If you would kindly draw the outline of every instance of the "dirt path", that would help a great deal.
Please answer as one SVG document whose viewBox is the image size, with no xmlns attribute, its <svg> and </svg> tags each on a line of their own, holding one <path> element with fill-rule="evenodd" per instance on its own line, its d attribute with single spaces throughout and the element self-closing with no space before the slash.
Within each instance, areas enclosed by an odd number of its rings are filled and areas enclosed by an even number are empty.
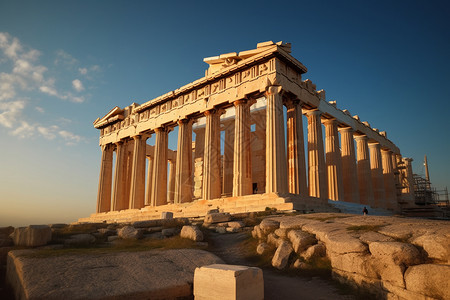
<svg viewBox="0 0 450 300">
<path fill-rule="evenodd" d="M 361 298 L 354 295 L 340 293 L 336 285 L 331 278 L 307 277 L 303 277 L 290 275 L 286 275 L 270 267 L 263 268 L 265 300 L 276 300 L 280 299 L 287 300 L 293 299 L 312 300 L 326 299 L 347 300 L 351 300 Z M 248 267 L 256 264 L 245 257 L 242 253 L 242 245 L 248 237 L 248 233 L 242 232 L 233 234 L 221 234 L 213 233 L 209 234 L 209 239 L 211 246 L 208 250 L 212 252 L 221 258 L 228 264 L 247 265 Z"/>
</svg>

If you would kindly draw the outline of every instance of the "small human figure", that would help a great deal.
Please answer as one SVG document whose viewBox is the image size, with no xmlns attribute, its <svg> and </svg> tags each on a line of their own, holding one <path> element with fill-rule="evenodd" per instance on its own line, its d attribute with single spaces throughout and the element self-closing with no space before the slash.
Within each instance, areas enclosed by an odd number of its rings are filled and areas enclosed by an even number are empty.
<svg viewBox="0 0 450 300">
<path fill-rule="evenodd" d="M 366 207 L 364 207 L 363 212 L 364 216 L 368 214 L 368 211 Z"/>
</svg>

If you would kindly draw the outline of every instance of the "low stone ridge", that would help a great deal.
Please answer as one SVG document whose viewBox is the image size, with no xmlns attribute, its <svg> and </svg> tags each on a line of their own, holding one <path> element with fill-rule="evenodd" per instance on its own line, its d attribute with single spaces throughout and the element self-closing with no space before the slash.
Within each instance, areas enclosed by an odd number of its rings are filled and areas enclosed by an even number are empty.
<svg viewBox="0 0 450 300">
<path fill-rule="evenodd" d="M 330 213 L 318 213 L 301 215 L 268 217 L 253 229 L 252 236 L 260 241 L 257 247 L 257 254 L 267 254 L 274 249 L 268 245 L 274 246 L 276 250 L 273 254 L 272 265 L 279 269 L 289 267 L 305 269 L 313 267 L 315 259 L 328 259 L 331 264 L 333 275 L 338 280 L 367 289 L 381 297 L 396 299 L 450 299 L 449 289 L 450 265 L 450 224 L 445 221 L 426 220 L 397 217 L 367 216 Z"/>
<path fill-rule="evenodd" d="M 218 223 L 223 222 L 227 222 L 231 220 L 231 215 L 228 213 L 209 213 L 205 216 L 204 220 L 204 223 L 207 224 Z"/>
<path fill-rule="evenodd" d="M 221 259 L 211 253 L 201 250 L 187 249 L 161 251 L 157 250 L 138 252 L 127 252 L 103 254 L 67 254 L 48 257 L 36 255 L 36 250 L 15 250 L 9 252 L 7 266 L 7 281 L 14 288 L 16 299 L 115 299 L 175 299 L 191 296 L 195 268 L 207 265 L 224 263 Z"/>
<path fill-rule="evenodd" d="M 20 227 L 15 229 L 13 233 L 13 241 L 16 246 L 21 246 L 34 247 L 46 245 L 52 238 L 52 231 L 49 225 L 31 225 L 27 227 Z"/>
</svg>

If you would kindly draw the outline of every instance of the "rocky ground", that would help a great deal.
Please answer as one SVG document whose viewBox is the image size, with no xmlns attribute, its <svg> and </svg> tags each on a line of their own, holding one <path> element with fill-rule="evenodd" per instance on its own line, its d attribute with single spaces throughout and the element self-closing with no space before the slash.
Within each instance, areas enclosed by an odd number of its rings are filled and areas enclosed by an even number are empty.
<svg viewBox="0 0 450 300">
<path fill-rule="evenodd" d="M 108 257 L 117 262 L 113 273 L 123 276 L 134 279 L 129 268 L 120 269 L 120 265 L 130 266 L 137 260 L 136 253 L 157 251 L 138 263 L 139 272 L 145 274 L 146 266 L 155 262 L 146 260 L 172 249 L 185 248 L 210 251 L 213 255 L 211 261 L 217 256 L 227 263 L 261 267 L 264 273 L 265 289 L 265 299 L 369 299 L 374 296 L 363 289 L 354 289 L 347 285 L 339 284 L 331 278 L 332 271 L 343 276 L 361 270 L 361 263 L 370 267 L 364 260 L 383 263 L 390 271 L 386 272 L 374 265 L 368 278 L 377 283 L 376 289 L 385 290 L 384 281 L 391 289 L 388 295 L 398 297 L 393 299 L 405 299 L 414 294 L 405 289 L 404 275 L 407 268 L 427 268 L 430 263 L 442 270 L 448 270 L 448 253 L 446 247 L 448 240 L 448 222 L 444 225 L 426 221 L 388 217 L 365 217 L 342 214 L 318 214 L 302 215 L 272 211 L 232 215 L 213 212 L 204 218 L 151 220 L 124 224 L 55 224 L 48 226 L 31 226 L 27 228 L 0 228 L 0 299 L 12 299 L 12 293 L 4 284 L 6 253 L 13 249 L 34 249 L 39 255 L 28 255 L 28 259 L 20 258 L 20 252 L 9 256 L 11 266 L 15 268 L 8 271 L 9 282 L 27 281 L 27 288 L 34 286 L 47 286 L 47 292 L 58 291 L 64 294 L 64 286 L 70 289 L 70 284 L 60 284 L 60 278 L 78 275 L 65 270 L 64 260 L 80 267 L 77 274 L 95 274 L 97 270 L 108 270 L 102 262 L 96 269 L 88 262 L 98 257 Z M 104 282 L 94 290 L 113 290 L 117 286 L 108 282 L 108 274 L 86 281 L 87 275 L 75 281 L 80 284 L 77 289 L 85 289 L 87 293 L 82 298 L 96 294 L 89 292 L 89 287 Z M 164 266 L 164 262 L 170 261 L 169 266 L 175 266 L 175 270 L 182 270 L 185 263 L 161 256 L 158 261 L 162 262 L 160 269 L 155 269 L 150 273 L 161 274 L 170 269 Z M 43 264 L 41 269 L 49 270 L 46 276 L 36 275 L 31 271 L 27 271 L 28 277 L 20 273 L 26 264 L 31 269 L 38 264 Z M 188 273 L 181 286 L 192 288 L 193 267 L 202 263 L 195 263 L 181 273 Z M 153 285 L 144 282 L 136 285 L 144 287 L 146 294 Z M 54 265 L 61 264 L 60 270 L 52 270 L 44 267 Z M 78 257 L 88 261 L 87 265 L 75 262 Z M 410 250 L 408 255 L 399 255 L 403 249 Z M 420 278 L 414 272 L 410 272 L 413 279 Z M 130 289 L 129 295 L 137 295 L 135 290 Z M 168 286 L 176 287 L 180 285 L 166 282 Z M 395 261 L 391 261 L 385 257 L 393 256 Z M 124 262 L 127 258 L 134 257 L 132 261 Z M 21 290 L 20 285 L 16 284 L 16 290 Z M 118 288 L 114 295 L 121 295 Z M 50 285 L 39 284 L 48 281 Z M 43 257 L 54 261 L 45 261 Z M 133 286 L 132 280 L 128 286 Z M 440 297 L 439 290 L 436 299 Z"/>
</svg>

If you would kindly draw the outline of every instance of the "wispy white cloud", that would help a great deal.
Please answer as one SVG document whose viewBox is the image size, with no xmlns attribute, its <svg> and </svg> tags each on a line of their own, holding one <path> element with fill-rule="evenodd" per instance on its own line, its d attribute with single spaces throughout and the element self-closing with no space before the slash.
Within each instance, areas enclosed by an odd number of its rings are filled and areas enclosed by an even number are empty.
<svg viewBox="0 0 450 300">
<path fill-rule="evenodd" d="M 45 109 L 41 107 L 37 106 L 35 108 L 38 112 L 43 113 L 45 113 Z"/>
<path fill-rule="evenodd" d="M 85 75 L 88 73 L 88 69 L 86 68 L 79 68 L 78 70 L 80 74 Z"/>
<path fill-rule="evenodd" d="M 84 88 L 82 82 L 78 79 L 76 79 L 72 81 L 72 85 L 74 89 L 78 92 L 80 92 L 84 90 Z"/>
<path fill-rule="evenodd" d="M 32 92 L 36 92 L 63 100 L 79 103 L 83 103 L 86 99 L 85 95 L 80 95 L 80 93 L 86 89 L 80 79 L 72 80 L 72 87 L 79 94 L 75 95 L 70 91 L 64 90 L 58 88 L 56 79 L 48 76 L 49 69 L 38 62 L 42 52 L 23 45 L 18 38 L 13 37 L 9 34 L 4 32 L 0 32 L 0 62 L 3 71 L 10 67 L 10 72 L 0 72 L 0 127 L 6 128 L 11 135 L 20 138 L 32 137 L 37 135 L 49 140 L 53 140 L 57 138 L 61 139 L 68 145 L 72 145 L 78 143 L 84 139 L 80 136 L 61 128 L 57 125 L 43 125 L 38 122 L 34 122 L 32 117 L 25 114 L 27 105 L 31 103 L 35 97 L 31 98 L 25 93 Z M 79 61 L 64 50 L 58 50 L 54 62 L 56 66 L 60 65 L 66 68 L 70 65 L 74 72 Z M 43 114 L 46 110 L 40 106 L 34 106 L 36 111 Z M 99 68 L 86 68 L 86 73 L 93 69 Z M 59 125 L 64 126 L 67 122 L 59 124 Z"/>
</svg>

